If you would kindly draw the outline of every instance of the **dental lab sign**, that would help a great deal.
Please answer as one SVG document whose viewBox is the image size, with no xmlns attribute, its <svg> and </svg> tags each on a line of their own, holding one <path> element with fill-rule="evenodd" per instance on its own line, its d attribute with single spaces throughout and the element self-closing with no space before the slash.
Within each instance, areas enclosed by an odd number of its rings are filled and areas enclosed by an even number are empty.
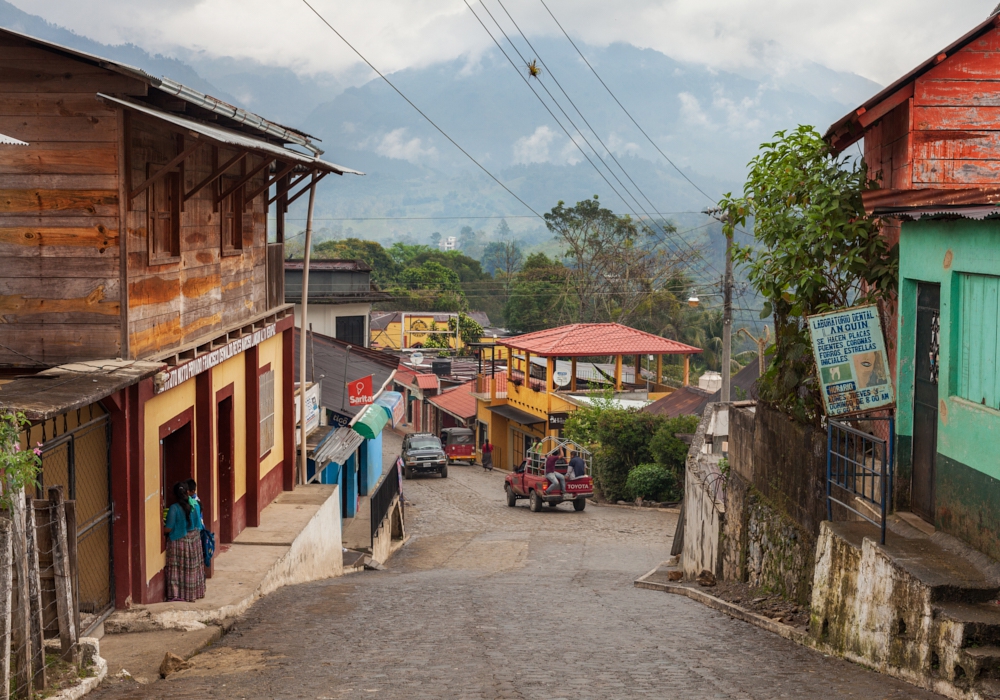
<svg viewBox="0 0 1000 700">
<path fill-rule="evenodd" d="M 864 306 L 807 317 L 827 416 L 841 416 L 890 407 L 894 405 L 894 395 L 889 375 L 885 344 L 877 308 L 873 306 Z"/>
</svg>

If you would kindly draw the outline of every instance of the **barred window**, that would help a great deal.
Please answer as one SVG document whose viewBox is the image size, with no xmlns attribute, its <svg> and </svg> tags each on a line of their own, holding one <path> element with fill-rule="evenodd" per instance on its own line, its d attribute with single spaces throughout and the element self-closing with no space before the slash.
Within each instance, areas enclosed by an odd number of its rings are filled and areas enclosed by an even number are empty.
<svg viewBox="0 0 1000 700">
<path fill-rule="evenodd" d="M 274 417 L 274 406 L 275 402 L 274 389 L 274 370 L 269 370 L 259 375 L 260 443 L 260 454 L 262 458 L 274 447 L 275 436 Z"/>
</svg>

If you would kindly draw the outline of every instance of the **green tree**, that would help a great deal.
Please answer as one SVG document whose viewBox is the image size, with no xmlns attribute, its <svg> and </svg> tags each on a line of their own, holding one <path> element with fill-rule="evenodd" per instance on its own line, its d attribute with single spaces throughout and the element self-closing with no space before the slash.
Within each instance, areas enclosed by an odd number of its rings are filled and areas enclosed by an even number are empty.
<svg viewBox="0 0 1000 700">
<path fill-rule="evenodd" d="M 564 255 L 573 273 L 568 279 L 568 288 L 576 300 L 574 321 L 583 322 L 611 321 L 629 323 L 648 296 L 690 262 L 690 256 L 669 252 L 665 237 L 676 230 L 669 224 L 658 224 L 656 230 L 627 216 L 617 216 L 610 209 L 602 208 L 596 195 L 591 199 L 578 202 L 570 208 L 561 201 L 544 217 L 548 228 L 564 247 Z"/>
<path fill-rule="evenodd" d="M 454 333 L 458 328 L 458 334 L 463 343 L 466 347 L 466 353 L 468 344 L 478 342 L 482 339 L 484 331 L 483 327 L 471 317 L 464 313 L 459 313 L 457 319 L 453 317 L 449 319 L 448 324 L 449 330 Z"/>
<path fill-rule="evenodd" d="M 413 311 L 457 311 L 464 310 L 466 306 L 465 297 L 461 289 L 459 277 L 455 272 L 434 261 L 427 261 L 420 265 L 408 267 L 399 274 L 396 287 L 390 290 L 396 297 L 396 305 Z"/>
<path fill-rule="evenodd" d="M 873 303 L 894 297 L 898 276 L 898 250 L 881 236 L 877 218 L 865 212 L 861 193 L 878 186 L 870 179 L 864 162 L 835 156 L 815 128 L 803 125 L 791 132 L 778 131 L 773 142 L 762 144 L 761 151 L 750 163 L 750 172 L 741 198 L 728 195 L 720 202 L 727 214 L 726 234 L 732 236 L 734 228 L 752 220 L 755 246 L 737 246 L 734 259 L 746 267 L 751 284 L 765 298 L 763 318 L 774 314 L 775 344 L 771 363 L 759 385 L 760 399 L 804 422 L 818 422 L 823 412 L 806 320 L 807 316 L 849 306 Z"/>
<path fill-rule="evenodd" d="M 510 289 L 509 297 L 504 307 L 504 317 L 509 328 L 521 333 L 555 327 L 567 322 L 574 316 L 575 300 L 568 292 L 567 287 L 570 271 L 560 262 L 549 258 L 543 253 L 536 253 L 529 256 Z"/>
<path fill-rule="evenodd" d="M 341 240 L 327 241 L 314 246 L 312 256 L 318 259 L 330 259 L 361 260 L 367 263 L 372 269 L 372 281 L 384 288 L 393 283 L 399 273 L 401 268 L 393 258 L 378 242 L 351 238 Z"/>
<path fill-rule="evenodd" d="M 34 486 L 37 482 L 37 476 L 41 467 L 41 442 L 35 448 L 21 449 L 21 436 L 30 430 L 30 422 L 22 412 L 5 412 L 0 414 L 0 510 L 8 510 L 13 504 L 13 499 L 19 495 L 25 487 Z"/>
</svg>

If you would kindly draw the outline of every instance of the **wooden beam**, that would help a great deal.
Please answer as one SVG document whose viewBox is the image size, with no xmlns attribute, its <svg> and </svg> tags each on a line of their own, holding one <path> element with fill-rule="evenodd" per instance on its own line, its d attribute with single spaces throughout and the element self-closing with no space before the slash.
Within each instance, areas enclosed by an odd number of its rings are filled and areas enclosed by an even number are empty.
<svg viewBox="0 0 1000 700">
<path fill-rule="evenodd" d="M 577 358 L 573 357 L 571 360 L 571 374 L 570 385 L 571 391 L 577 391 Z"/>
<path fill-rule="evenodd" d="M 271 164 L 274 158 L 266 158 L 259 165 L 243 176 L 227 190 L 222 193 L 216 198 L 215 202 L 220 203 L 249 180 Z"/>
<path fill-rule="evenodd" d="M 153 184 L 171 171 L 202 145 L 201 141 L 194 144 L 181 152 L 159 170 L 148 178 L 134 190 L 130 192 L 129 198 L 133 199 L 142 193 Z"/>
<path fill-rule="evenodd" d="M 244 202 L 250 202 L 263 192 L 267 191 L 271 186 L 293 170 L 296 164 L 293 163 L 286 166 L 276 175 L 270 179 L 263 185 L 244 197 Z"/>
<path fill-rule="evenodd" d="M 308 171 L 291 181 L 283 188 L 279 189 L 274 196 L 268 200 L 268 206 L 276 200 L 285 195 L 296 185 L 311 174 L 311 171 Z"/>
<path fill-rule="evenodd" d="M 866 128 L 906 101 L 914 95 L 914 83 L 911 82 L 879 103 L 858 116 L 858 123 L 864 128 Z"/>
<path fill-rule="evenodd" d="M 657 386 L 662 385 L 662 379 L 663 355 L 656 355 L 656 382 Z"/>
<path fill-rule="evenodd" d="M 615 355 L 614 378 L 614 391 L 620 391 L 622 387 L 622 383 L 621 379 L 622 373 L 622 355 Z"/>
<path fill-rule="evenodd" d="M 292 197 L 288 199 L 285 205 L 286 207 L 290 205 L 303 194 L 325 177 L 329 173 L 328 171 L 316 174 L 314 170 L 314 177 L 310 182 L 310 184 L 304 187 Z"/>
<path fill-rule="evenodd" d="M 690 354 L 686 354 L 684 360 L 684 373 L 683 386 L 690 386 Z"/>
<path fill-rule="evenodd" d="M 184 195 L 183 199 L 186 201 L 192 197 L 205 187 L 213 182 L 231 168 L 249 155 L 250 151 L 242 151 L 217 169 L 211 174 L 198 184 L 190 191 Z"/>
</svg>

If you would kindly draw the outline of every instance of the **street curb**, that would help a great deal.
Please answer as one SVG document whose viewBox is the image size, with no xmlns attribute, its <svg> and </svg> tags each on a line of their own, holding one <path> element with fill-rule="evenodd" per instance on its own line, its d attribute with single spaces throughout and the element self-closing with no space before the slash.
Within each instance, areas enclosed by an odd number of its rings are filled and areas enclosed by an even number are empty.
<svg viewBox="0 0 1000 700">
<path fill-rule="evenodd" d="M 108 665 L 106 660 L 100 656 L 99 640 L 91 638 L 80 638 L 81 647 L 90 646 L 94 649 L 92 658 L 95 674 L 83 679 L 76 685 L 62 690 L 48 697 L 48 700 L 78 700 L 93 691 L 103 682 L 107 675 Z"/>
<path fill-rule="evenodd" d="M 640 512 L 642 511 L 653 512 L 660 512 L 678 514 L 682 511 L 679 507 L 643 507 L 632 505 L 624 505 L 608 503 L 602 503 L 591 499 L 588 503 L 595 506 L 604 508 L 605 507 L 624 509 Z"/>
<path fill-rule="evenodd" d="M 698 589 L 683 585 L 647 581 L 648 577 L 658 571 L 658 567 L 634 581 L 634 587 L 651 590 L 657 590 L 677 595 L 685 596 L 715 610 L 725 613 L 736 619 L 746 622 L 804 646 L 815 648 L 808 640 L 808 633 L 747 610 L 739 606 L 706 593 Z"/>
</svg>

